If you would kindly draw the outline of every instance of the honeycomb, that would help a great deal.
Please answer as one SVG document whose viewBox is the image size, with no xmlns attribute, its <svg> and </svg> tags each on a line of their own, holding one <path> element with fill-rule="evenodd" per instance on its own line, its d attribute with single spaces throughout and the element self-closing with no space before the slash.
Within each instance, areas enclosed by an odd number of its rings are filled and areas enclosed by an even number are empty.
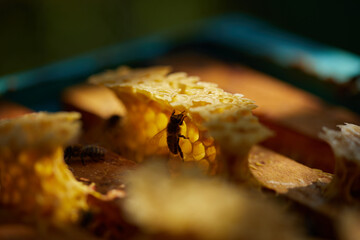
<svg viewBox="0 0 360 240">
<path fill-rule="evenodd" d="M 128 157 L 142 162 L 148 156 L 169 153 L 166 138 L 166 128 L 171 114 L 175 110 L 177 115 L 183 112 L 186 116 L 180 132 L 186 139 L 180 138 L 179 144 L 184 154 L 184 162 L 195 164 L 210 174 L 218 172 L 222 167 L 218 156 L 220 151 L 226 155 L 234 157 L 244 158 L 252 145 L 264 139 L 270 135 L 270 131 L 261 125 L 251 112 L 256 107 L 255 103 L 239 94 L 228 93 L 218 88 L 216 84 L 199 81 L 199 77 L 189 76 L 184 72 L 170 73 L 172 68 L 159 66 L 141 69 L 131 69 L 126 66 L 90 77 L 89 82 L 93 84 L 103 85 L 113 90 L 126 107 L 127 115 L 124 119 L 121 136 L 118 140 L 118 144 L 122 147 L 122 153 Z"/>
<path fill-rule="evenodd" d="M 343 125 L 339 125 L 340 131 L 337 131 L 325 128 L 323 133 L 321 133 L 320 137 L 329 143 L 332 148 L 336 158 L 335 171 L 332 182 L 328 185 L 326 193 L 330 199 L 332 198 L 344 200 L 348 202 L 352 202 L 359 199 L 360 189 L 360 126 L 352 124 L 347 124 Z"/>
<path fill-rule="evenodd" d="M 31 113 L 18 118 L 0 121 L 0 201 L 1 205 L 15 208 L 20 211 L 33 216 L 42 217 L 47 217 L 55 224 L 63 224 L 77 220 L 79 216 L 79 210 L 87 209 L 86 196 L 88 191 L 87 187 L 76 181 L 72 174 L 64 162 L 63 157 L 63 146 L 72 142 L 77 138 L 81 126 L 79 113 L 41 113 Z"/>
<path fill-rule="evenodd" d="M 258 195 L 249 193 L 243 189 L 217 178 L 208 177 L 194 172 L 188 172 L 185 168 L 180 175 L 172 176 L 163 162 L 155 161 L 150 161 L 143 164 L 131 174 L 127 175 L 127 196 L 123 203 L 127 219 L 146 233 L 152 235 L 162 234 L 163 239 L 188 239 L 190 235 L 192 239 L 297 239 L 301 239 L 301 232 L 291 215 L 286 215 L 280 207 L 273 202 Z M 146 239 L 159 239 L 159 237 L 154 237 Z"/>
</svg>

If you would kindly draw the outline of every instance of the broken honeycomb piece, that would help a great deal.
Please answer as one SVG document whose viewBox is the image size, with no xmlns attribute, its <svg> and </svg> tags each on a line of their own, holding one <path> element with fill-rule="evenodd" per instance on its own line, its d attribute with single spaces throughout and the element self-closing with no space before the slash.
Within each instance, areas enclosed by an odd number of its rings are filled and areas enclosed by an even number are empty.
<svg viewBox="0 0 360 240">
<path fill-rule="evenodd" d="M 0 121 L 0 203 L 6 206 L 14 207 L 23 212 L 40 217 L 48 217 L 56 224 L 60 224 L 76 221 L 79 217 L 78 212 L 87 208 L 86 197 L 88 191 L 87 187 L 76 181 L 72 174 L 65 164 L 63 157 L 63 146 L 73 142 L 78 137 L 81 125 L 80 120 L 80 114 L 74 112 L 70 113 L 46 113 L 42 112 L 28 114 L 18 118 Z"/>
<path fill-rule="evenodd" d="M 256 107 L 253 101 L 245 98 L 241 95 L 228 93 L 219 88 L 216 84 L 199 81 L 199 77 L 189 76 L 184 73 L 170 73 L 171 69 L 167 67 L 154 67 L 134 70 L 127 67 L 121 67 L 113 71 L 109 71 L 90 77 L 89 82 L 94 84 L 103 85 L 113 90 L 126 107 L 128 113 L 124 120 L 121 139 L 118 140 L 119 146 L 123 147 L 122 152 L 130 158 L 141 161 L 149 155 L 158 154 L 165 154 L 169 152 L 167 148 L 166 137 L 159 137 L 168 124 L 170 116 L 175 109 L 175 114 L 183 113 L 186 117 L 180 131 L 187 139 L 180 138 L 179 143 L 184 151 L 184 161 L 202 162 L 201 166 L 210 173 L 215 173 L 219 167 L 219 160 L 216 156 L 219 150 L 240 159 L 244 159 L 252 145 L 264 139 L 270 135 L 270 131 L 261 125 L 251 112 Z M 205 150 L 210 148 L 207 155 Z M 205 165 L 203 161 L 208 161 Z"/>
<path fill-rule="evenodd" d="M 335 155 L 336 160 L 334 177 L 326 189 L 326 193 L 329 198 L 334 198 L 344 200 L 348 202 L 359 201 L 360 191 L 360 126 L 348 123 L 344 125 L 339 125 L 340 131 L 331 130 L 325 127 L 320 135 L 320 137 L 329 143 Z"/>
<path fill-rule="evenodd" d="M 301 230 L 295 225 L 294 216 L 286 215 L 280 207 L 268 199 L 267 200 L 256 194 L 250 194 L 243 188 L 238 187 L 218 178 L 211 178 L 185 169 L 179 174 L 172 177 L 165 165 L 157 159 L 146 163 L 127 175 L 127 196 L 124 200 L 123 207 L 126 214 L 126 219 L 138 227 L 140 231 L 151 236 L 156 236 L 160 234 L 166 239 L 186 239 L 190 237 L 196 239 L 301 239 Z M 199 163 L 208 163 L 205 159 Z"/>
</svg>

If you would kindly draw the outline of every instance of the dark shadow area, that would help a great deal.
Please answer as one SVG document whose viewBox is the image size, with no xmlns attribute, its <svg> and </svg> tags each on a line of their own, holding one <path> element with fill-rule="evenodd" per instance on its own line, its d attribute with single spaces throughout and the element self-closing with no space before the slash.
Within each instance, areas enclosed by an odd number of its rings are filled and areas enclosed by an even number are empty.
<svg viewBox="0 0 360 240">
<path fill-rule="evenodd" d="M 336 1 L 332 0 L 306 1 L 297 1 L 275 0 L 271 1 L 259 0 L 251 1 L 219 0 L 167 1 L 163 0 L 147 1 L 116 0 L 98 1 L 94 0 L 84 1 L 56 1 L 36 0 L 32 1 L 20 0 L 1 0 L 0 5 L 0 30 L 1 34 L 0 43 L 0 75 L 31 69 L 45 64 L 67 58 L 99 48 L 161 31 L 168 31 L 176 27 L 189 25 L 216 16 L 232 13 L 244 13 L 254 16 L 290 32 L 301 35 L 319 42 L 335 46 L 355 53 L 360 54 L 360 33 L 358 29 L 358 14 L 360 10 L 360 2 L 355 0 Z"/>
</svg>

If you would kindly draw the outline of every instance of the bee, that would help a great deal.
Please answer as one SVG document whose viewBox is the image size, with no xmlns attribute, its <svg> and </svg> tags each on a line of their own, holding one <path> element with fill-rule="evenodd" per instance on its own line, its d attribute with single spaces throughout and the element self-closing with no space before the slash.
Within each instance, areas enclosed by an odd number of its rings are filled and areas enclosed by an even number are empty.
<svg viewBox="0 0 360 240">
<path fill-rule="evenodd" d="M 183 153 L 179 144 L 179 140 L 180 138 L 187 139 L 189 139 L 180 133 L 181 128 L 179 127 L 182 125 L 186 115 L 183 115 L 184 111 L 179 114 L 175 114 L 175 109 L 172 113 L 171 117 L 166 129 L 167 133 L 167 144 L 170 151 L 171 152 L 175 155 L 179 153 L 182 160 L 184 160 Z"/>
<path fill-rule="evenodd" d="M 184 111 L 179 114 L 175 114 L 175 110 L 174 110 L 171 115 L 168 123 L 166 128 L 165 129 L 161 131 L 152 138 L 151 142 L 155 142 L 156 140 L 154 139 L 160 139 L 162 135 L 166 132 L 167 136 L 166 138 L 167 142 L 167 146 L 170 152 L 175 155 L 179 154 L 182 160 L 184 160 L 184 158 L 182 150 L 179 144 L 179 142 L 180 138 L 187 139 L 189 138 L 187 137 L 186 137 L 180 133 L 181 129 L 180 127 L 183 123 L 184 120 L 186 116 L 184 113 Z"/>
<path fill-rule="evenodd" d="M 75 144 L 77 145 L 72 145 L 65 148 L 64 153 L 64 159 L 66 163 L 69 163 L 70 159 L 80 157 L 80 159 L 83 165 L 85 165 L 85 158 L 90 158 L 90 159 L 95 161 L 104 160 L 104 158 L 106 153 L 106 149 L 96 145 L 89 145 L 83 146 L 79 144 Z"/>
<path fill-rule="evenodd" d="M 115 128 L 120 122 L 121 124 L 122 119 L 122 116 L 115 114 L 113 115 L 111 115 L 106 121 L 106 123 L 105 128 L 110 130 L 111 129 Z"/>
</svg>

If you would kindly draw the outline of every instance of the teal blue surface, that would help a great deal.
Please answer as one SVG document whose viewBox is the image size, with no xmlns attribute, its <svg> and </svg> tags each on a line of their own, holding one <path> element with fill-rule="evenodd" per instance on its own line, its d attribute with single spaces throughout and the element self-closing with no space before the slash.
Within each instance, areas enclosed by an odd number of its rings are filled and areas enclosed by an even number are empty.
<svg viewBox="0 0 360 240">
<path fill-rule="evenodd" d="M 332 47 L 317 43 L 299 36 L 282 31 L 264 22 L 245 16 L 234 15 L 220 19 L 214 21 L 206 27 L 205 34 L 205 38 L 210 39 L 215 43 L 227 45 L 239 50 L 264 58 L 270 59 L 282 66 L 289 67 L 296 66 L 300 66 L 307 72 L 313 74 L 322 79 L 332 79 L 339 83 L 344 83 L 353 77 L 360 74 L 360 57 L 354 54 Z"/>
</svg>

